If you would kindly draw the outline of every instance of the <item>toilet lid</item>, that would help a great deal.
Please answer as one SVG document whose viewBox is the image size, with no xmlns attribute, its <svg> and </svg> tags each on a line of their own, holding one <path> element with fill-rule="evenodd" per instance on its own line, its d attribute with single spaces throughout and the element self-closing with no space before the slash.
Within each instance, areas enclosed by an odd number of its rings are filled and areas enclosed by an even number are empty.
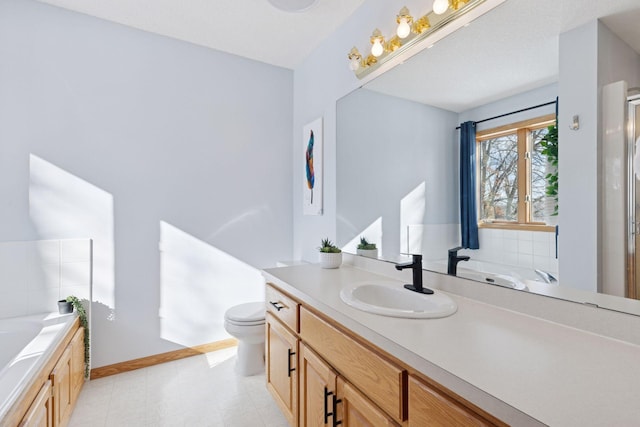
<svg viewBox="0 0 640 427">
<path fill-rule="evenodd" d="M 237 305 L 229 309 L 225 314 L 225 318 L 236 323 L 245 322 L 254 324 L 265 321 L 265 302 L 251 302 Z"/>
</svg>

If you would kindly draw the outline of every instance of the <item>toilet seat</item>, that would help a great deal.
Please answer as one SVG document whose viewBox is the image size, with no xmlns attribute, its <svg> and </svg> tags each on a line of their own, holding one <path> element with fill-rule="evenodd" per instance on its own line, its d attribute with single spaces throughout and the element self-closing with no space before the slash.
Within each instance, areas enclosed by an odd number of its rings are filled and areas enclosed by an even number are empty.
<svg viewBox="0 0 640 427">
<path fill-rule="evenodd" d="M 227 310 L 225 314 L 225 320 L 231 324 L 241 326 L 250 326 L 261 325 L 265 323 L 265 306 L 264 302 L 252 302 L 237 305 Z"/>
</svg>

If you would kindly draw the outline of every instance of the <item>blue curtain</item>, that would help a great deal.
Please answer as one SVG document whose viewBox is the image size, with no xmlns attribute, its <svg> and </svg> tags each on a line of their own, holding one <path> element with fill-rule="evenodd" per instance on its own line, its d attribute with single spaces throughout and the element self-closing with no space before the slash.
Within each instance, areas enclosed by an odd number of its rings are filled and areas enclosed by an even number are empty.
<svg viewBox="0 0 640 427">
<path fill-rule="evenodd" d="M 471 249 L 479 249 L 476 198 L 476 123 L 469 121 L 461 124 L 460 129 L 460 199 L 461 221 L 461 247 Z"/>
</svg>

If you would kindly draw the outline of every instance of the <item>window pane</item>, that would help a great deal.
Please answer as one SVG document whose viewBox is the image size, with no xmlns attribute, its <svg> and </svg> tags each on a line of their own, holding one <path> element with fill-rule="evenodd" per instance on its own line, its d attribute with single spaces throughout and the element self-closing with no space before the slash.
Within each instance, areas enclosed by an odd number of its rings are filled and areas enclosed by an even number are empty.
<svg viewBox="0 0 640 427">
<path fill-rule="evenodd" d="M 548 202 L 546 194 L 547 181 L 546 177 L 551 171 L 551 166 L 548 164 L 546 156 L 541 153 L 543 148 L 540 143 L 541 139 L 549 132 L 547 128 L 532 130 L 530 136 L 532 144 L 531 169 L 531 190 L 532 208 L 531 213 L 533 222 L 544 222 L 546 217 L 553 213 L 554 205 L 554 200 Z"/>
<path fill-rule="evenodd" d="M 480 182 L 480 220 L 517 221 L 518 198 L 517 165 L 517 134 L 513 134 L 483 141 L 479 144 L 480 152 L 479 160 Z"/>
</svg>

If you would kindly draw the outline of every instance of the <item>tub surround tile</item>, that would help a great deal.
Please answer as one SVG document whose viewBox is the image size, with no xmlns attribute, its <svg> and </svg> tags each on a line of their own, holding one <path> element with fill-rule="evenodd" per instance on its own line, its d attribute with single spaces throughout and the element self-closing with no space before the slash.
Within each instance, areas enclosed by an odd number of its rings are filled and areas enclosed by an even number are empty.
<svg viewBox="0 0 640 427">
<path fill-rule="evenodd" d="M 82 299 L 90 300 L 91 292 L 91 239 L 67 239 L 17 242 L 0 242 L 0 294 L 10 299 L 11 303 L 0 302 L 0 318 L 22 316 L 43 312 L 57 312 L 57 301 L 71 295 L 75 295 Z M 69 262 L 60 262 L 63 258 Z"/>
<path fill-rule="evenodd" d="M 75 262 L 87 262 L 91 260 L 91 241 L 87 239 L 66 239 L 60 241 L 60 263 Z"/>
</svg>

